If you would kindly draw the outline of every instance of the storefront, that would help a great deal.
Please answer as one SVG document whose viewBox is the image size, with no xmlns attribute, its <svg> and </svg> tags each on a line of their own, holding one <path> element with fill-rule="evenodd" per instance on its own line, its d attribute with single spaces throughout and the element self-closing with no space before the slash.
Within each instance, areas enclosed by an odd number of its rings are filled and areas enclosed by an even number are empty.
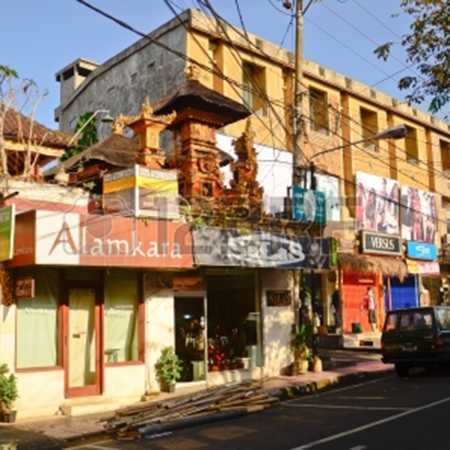
<svg viewBox="0 0 450 450">
<path fill-rule="evenodd" d="M 269 232 L 204 227 L 193 231 L 195 263 L 202 268 L 207 296 L 207 319 L 206 323 L 208 342 L 208 381 L 212 384 L 249 377 L 278 375 L 292 363 L 290 344 L 292 327 L 295 323 L 298 306 L 298 270 L 329 269 L 334 259 L 332 240 L 326 239 L 281 235 Z"/>
<path fill-rule="evenodd" d="M 14 257 L 8 264 L 12 282 L 14 304 L 7 306 L 2 304 L 2 321 L 0 325 L 2 360 L 17 374 L 20 397 L 16 405 L 21 417 L 52 414 L 59 410 L 69 414 L 74 406 L 72 398 L 99 395 L 109 399 L 125 399 L 135 401 L 145 392 L 157 388 L 154 365 L 163 347 L 174 344 L 173 334 L 168 336 L 158 330 L 159 319 L 153 316 L 154 311 L 161 316 L 173 303 L 172 282 L 174 271 L 193 269 L 191 234 L 188 225 L 172 222 L 148 221 L 112 216 L 94 216 L 38 210 L 21 214 L 16 217 L 16 225 Z"/>
</svg>

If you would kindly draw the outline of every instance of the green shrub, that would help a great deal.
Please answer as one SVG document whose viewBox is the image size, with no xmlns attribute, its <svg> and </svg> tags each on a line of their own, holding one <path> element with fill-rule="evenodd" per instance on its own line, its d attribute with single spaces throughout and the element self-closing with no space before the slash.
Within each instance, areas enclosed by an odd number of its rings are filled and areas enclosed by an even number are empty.
<svg viewBox="0 0 450 450">
<path fill-rule="evenodd" d="M 155 366 L 159 380 L 171 384 L 175 383 L 181 377 L 182 369 L 182 364 L 179 359 L 175 352 L 173 347 L 167 347 L 162 350 L 161 355 L 157 362 Z"/>
<path fill-rule="evenodd" d="M 0 409 L 5 410 L 9 410 L 12 408 L 13 404 L 18 397 L 17 382 L 17 378 L 13 374 L 9 374 L 9 370 L 6 364 L 2 364 L 4 365 L 0 365 Z"/>
</svg>

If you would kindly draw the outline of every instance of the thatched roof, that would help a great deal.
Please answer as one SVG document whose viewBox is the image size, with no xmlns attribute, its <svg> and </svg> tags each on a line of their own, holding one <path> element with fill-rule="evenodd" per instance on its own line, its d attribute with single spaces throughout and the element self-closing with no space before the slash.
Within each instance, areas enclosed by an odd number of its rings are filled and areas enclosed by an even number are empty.
<svg viewBox="0 0 450 450">
<path fill-rule="evenodd" d="M 136 161 L 136 155 L 139 149 L 139 145 L 136 139 L 131 139 L 119 134 L 112 134 L 111 136 L 91 146 L 80 153 L 70 158 L 63 163 L 64 169 L 68 171 L 77 166 L 80 162 L 97 161 L 101 161 L 117 167 L 124 168 L 132 166 Z"/>
<path fill-rule="evenodd" d="M 367 273 L 381 272 L 384 276 L 395 276 L 402 280 L 407 276 L 408 272 L 407 265 L 401 258 L 392 257 L 346 254 L 338 254 L 340 269 L 356 272 Z"/>
<path fill-rule="evenodd" d="M 189 79 L 179 87 L 167 97 L 161 100 L 155 109 L 155 114 L 168 114 L 174 111 L 179 111 L 188 107 L 197 108 L 203 111 L 222 114 L 224 125 L 243 119 L 251 115 L 251 112 L 243 105 L 205 86 L 195 79 Z"/>
<path fill-rule="evenodd" d="M 30 118 L 15 110 L 8 110 L 5 117 L 4 126 L 4 138 L 16 142 L 27 142 L 31 134 L 31 138 L 34 144 L 38 145 L 63 149 L 67 148 L 70 141 L 70 136 L 62 132 L 48 128 L 36 121 L 32 122 Z"/>
</svg>

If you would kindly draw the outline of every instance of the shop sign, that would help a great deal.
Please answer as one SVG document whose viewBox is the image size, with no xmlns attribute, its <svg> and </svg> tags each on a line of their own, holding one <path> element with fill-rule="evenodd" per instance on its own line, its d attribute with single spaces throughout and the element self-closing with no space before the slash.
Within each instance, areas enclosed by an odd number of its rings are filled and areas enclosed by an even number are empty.
<svg viewBox="0 0 450 450">
<path fill-rule="evenodd" d="M 407 241 L 407 253 L 408 257 L 415 259 L 433 261 L 437 259 L 438 254 L 436 245 L 434 244 L 425 243 L 413 241 Z"/>
<path fill-rule="evenodd" d="M 110 267 L 165 268 L 193 268 L 192 245 L 192 237 L 189 225 L 175 222 L 131 218 L 107 215 L 84 215 L 42 210 L 35 210 L 18 216 L 15 256 L 9 265 L 14 266 L 35 264 Z"/>
<path fill-rule="evenodd" d="M 15 206 L 11 205 L 0 209 L 0 261 L 6 261 L 12 259 L 13 255 L 14 247 L 14 239 L 15 217 Z"/>
<path fill-rule="evenodd" d="M 316 238 L 308 236 L 289 236 L 260 231 L 243 231 L 236 229 L 228 229 L 208 227 L 202 227 L 193 231 L 194 245 L 194 259 L 196 264 L 204 266 L 264 267 L 271 268 L 304 268 L 327 269 L 335 266 L 336 260 L 336 248 L 335 241 L 330 238 Z"/>
<path fill-rule="evenodd" d="M 270 307 L 283 307 L 290 306 L 292 302 L 291 291 L 289 290 L 266 290 L 267 306 Z"/>
<path fill-rule="evenodd" d="M 372 233 L 363 231 L 361 234 L 361 238 L 362 252 L 366 253 L 388 255 L 397 256 L 402 254 L 401 242 L 400 238 L 387 235 L 381 234 Z"/>
<path fill-rule="evenodd" d="M 173 290 L 183 292 L 190 291 L 200 291 L 204 289 L 203 277 L 189 276 L 178 276 L 173 278 Z"/>
<path fill-rule="evenodd" d="M 15 281 L 15 288 L 14 292 L 16 300 L 23 299 L 31 299 L 35 298 L 35 279 L 31 276 L 27 276 L 25 277 L 18 277 Z"/>
<path fill-rule="evenodd" d="M 309 190 L 303 188 L 299 186 L 293 186 L 293 219 L 299 221 L 316 223 L 322 225 L 326 225 L 326 204 L 325 193 L 317 191 Z"/>
<path fill-rule="evenodd" d="M 103 207 L 106 212 L 113 213 L 129 216 L 174 219 L 179 218 L 178 197 L 178 176 L 176 170 L 166 170 L 150 169 L 136 164 L 134 167 L 105 175 L 103 179 Z"/>
<path fill-rule="evenodd" d="M 433 275 L 438 275 L 440 272 L 440 268 L 439 263 L 435 261 L 433 262 L 428 262 L 412 260 L 408 259 L 407 262 L 408 272 L 412 274 Z"/>
</svg>

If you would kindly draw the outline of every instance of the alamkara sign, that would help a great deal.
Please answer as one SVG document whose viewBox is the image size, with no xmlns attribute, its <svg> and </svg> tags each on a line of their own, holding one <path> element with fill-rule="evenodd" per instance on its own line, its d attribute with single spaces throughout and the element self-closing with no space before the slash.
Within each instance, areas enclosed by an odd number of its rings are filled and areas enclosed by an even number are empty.
<svg viewBox="0 0 450 450">
<path fill-rule="evenodd" d="M 33 210 L 17 216 L 15 240 L 15 254 L 9 266 L 16 266 L 37 264 L 48 265 L 96 266 L 123 267 L 188 268 L 193 266 L 191 230 L 187 224 L 104 215 L 84 215 L 41 210 Z"/>
<path fill-rule="evenodd" d="M 336 247 L 334 239 L 328 238 L 316 238 L 308 236 L 289 236 L 260 231 L 242 231 L 238 229 L 229 229 L 209 227 L 202 227 L 193 231 L 194 243 L 194 257 L 196 264 L 206 266 L 262 267 L 273 268 L 304 268 L 327 269 L 333 267 L 336 263 Z"/>
</svg>

